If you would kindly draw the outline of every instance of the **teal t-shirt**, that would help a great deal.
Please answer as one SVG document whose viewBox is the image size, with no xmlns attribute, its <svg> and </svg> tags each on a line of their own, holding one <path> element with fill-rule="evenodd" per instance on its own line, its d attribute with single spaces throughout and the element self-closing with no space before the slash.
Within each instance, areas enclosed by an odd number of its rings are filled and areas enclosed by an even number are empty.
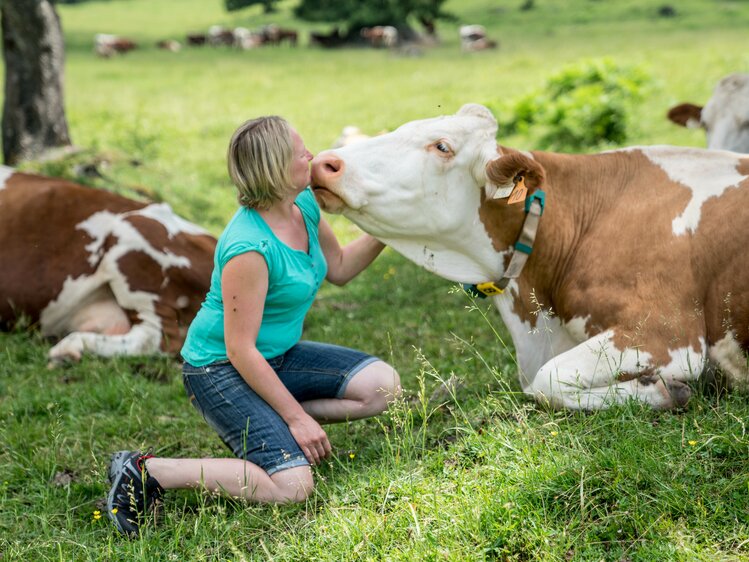
<svg viewBox="0 0 749 562">
<path fill-rule="evenodd" d="M 198 313 L 190 326 L 181 353 L 184 360 L 196 367 L 227 360 L 224 332 L 224 308 L 221 283 L 223 268 L 230 259 L 246 252 L 256 251 L 263 256 L 268 268 L 269 282 L 262 320 L 256 343 L 259 352 L 267 359 L 283 354 L 301 339 L 304 319 L 327 272 L 327 265 L 319 243 L 318 234 L 320 211 L 311 190 L 307 189 L 298 196 L 295 202 L 302 214 L 309 238 L 309 253 L 289 247 L 277 237 L 257 211 L 243 207 L 237 211 L 219 238 L 214 257 L 214 267 L 209 291 Z"/>
</svg>

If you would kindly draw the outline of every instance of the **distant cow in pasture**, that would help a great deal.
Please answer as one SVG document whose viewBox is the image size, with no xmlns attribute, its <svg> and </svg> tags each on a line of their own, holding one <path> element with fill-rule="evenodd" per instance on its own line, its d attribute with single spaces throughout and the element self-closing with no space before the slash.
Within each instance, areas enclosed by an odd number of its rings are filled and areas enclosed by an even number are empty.
<svg viewBox="0 0 749 562">
<path fill-rule="evenodd" d="M 256 48 L 263 44 L 263 38 L 261 34 L 257 32 L 255 32 L 243 27 L 238 27 L 233 30 L 233 36 L 234 46 L 243 50 L 248 50 Z"/>
<path fill-rule="evenodd" d="M 167 204 L 145 204 L 108 192 L 86 187 L 61 179 L 18 172 L 6 167 L 0 167 L 0 263 L 4 264 L 0 282 L 0 328 L 8 329 L 22 319 L 38 326 L 42 335 L 59 340 L 49 352 L 50 361 L 78 360 L 84 352 L 102 356 L 177 353 L 181 347 L 189 324 L 197 312 L 209 286 L 216 240 L 204 230 L 175 215 Z"/>
<path fill-rule="evenodd" d="M 214 25 L 209 28 L 207 35 L 208 44 L 215 46 L 234 46 L 234 35 L 233 30 L 219 25 Z"/>
<path fill-rule="evenodd" d="M 208 40 L 207 34 L 201 33 L 192 33 L 186 35 L 186 44 L 189 46 L 202 46 L 206 44 Z"/>
<path fill-rule="evenodd" d="M 496 144 L 497 122 L 486 107 L 470 103 L 452 115 L 406 123 L 393 132 L 318 154 L 312 162 L 313 188 L 323 210 L 342 214 L 417 264 L 445 278 L 468 285 L 477 294 L 490 296 L 513 339 L 522 389 L 530 396 L 555 407 L 592 410 L 635 399 L 659 409 L 684 407 L 690 396 L 689 382 L 697 380 L 709 360 L 721 368 L 730 386 L 746 390 L 749 386 L 749 263 L 744 252 L 749 245 L 749 154 L 665 146 L 635 147 L 586 155 L 518 151 Z M 424 307 L 441 305 L 426 301 Z"/>
<path fill-rule="evenodd" d="M 291 46 L 296 46 L 298 41 L 298 35 L 297 30 L 282 28 L 275 24 L 269 24 L 262 27 L 259 32 L 263 39 L 263 43 L 269 45 L 279 45 L 286 41 Z"/>
<path fill-rule="evenodd" d="M 123 54 L 137 48 L 137 44 L 132 40 L 114 35 L 108 34 L 96 34 L 94 38 L 94 53 L 103 58 L 108 58 L 117 54 Z"/>
<path fill-rule="evenodd" d="M 398 32 L 396 28 L 392 26 L 376 26 L 372 27 L 361 28 L 360 35 L 370 43 L 374 48 L 392 48 L 396 46 L 398 42 Z"/>
<path fill-rule="evenodd" d="M 359 127 L 351 125 L 348 125 L 343 128 L 341 133 L 337 139 L 332 143 L 332 148 L 340 148 L 356 142 L 370 138 L 370 136 L 363 133 Z"/>
<path fill-rule="evenodd" d="M 713 94 L 704 107 L 690 103 L 684 103 L 671 108 L 667 114 L 669 119 L 679 125 L 692 128 L 702 127 L 706 131 L 708 148 L 729 150 L 744 153 L 749 153 L 749 74 L 735 73 L 722 78 L 714 89 Z"/>
<path fill-rule="evenodd" d="M 318 32 L 310 32 L 310 44 L 319 46 L 325 48 L 333 48 L 342 46 L 347 40 L 346 36 L 342 34 L 338 28 L 334 28 L 331 32 L 326 34 Z"/>
<path fill-rule="evenodd" d="M 156 43 L 157 48 L 175 53 L 180 51 L 182 46 L 180 42 L 172 39 L 162 40 Z"/>
<path fill-rule="evenodd" d="M 298 43 L 298 32 L 292 29 L 280 28 L 278 31 L 278 43 L 281 44 L 285 42 L 291 46 L 296 47 Z"/>
<path fill-rule="evenodd" d="M 461 47 L 463 51 L 470 52 L 496 48 L 497 42 L 487 37 L 485 27 L 481 25 L 475 24 L 473 25 L 464 25 L 459 28 L 459 34 L 461 41 Z"/>
</svg>

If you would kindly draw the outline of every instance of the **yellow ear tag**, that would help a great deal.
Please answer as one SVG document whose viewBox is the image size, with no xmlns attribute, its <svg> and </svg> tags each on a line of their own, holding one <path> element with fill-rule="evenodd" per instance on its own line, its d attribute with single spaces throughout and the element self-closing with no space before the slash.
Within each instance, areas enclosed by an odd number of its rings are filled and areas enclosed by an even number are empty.
<svg viewBox="0 0 749 562">
<path fill-rule="evenodd" d="M 508 205 L 516 203 L 525 201 L 527 194 L 528 190 L 524 182 L 524 178 L 525 177 L 521 176 L 510 195 L 507 202 Z"/>
</svg>

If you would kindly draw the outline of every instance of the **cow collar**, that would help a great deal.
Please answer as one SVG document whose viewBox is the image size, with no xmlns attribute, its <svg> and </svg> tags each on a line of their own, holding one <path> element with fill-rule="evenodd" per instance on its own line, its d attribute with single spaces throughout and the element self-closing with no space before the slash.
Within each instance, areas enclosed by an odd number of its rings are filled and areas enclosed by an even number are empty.
<svg viewBox="0 0 749 562">
<path fill-rule="evenodd" d="M 508 285 L 510 281 L 519 277 L 532 251 L 538 229 L 545 204 L 545 191 L 537 189 L 525 199 L 525 218 L 522 228 L 514 245 L 510 262 L 501 279 L 497 281 L 491 281 L 470 285 L 463 285 L 464 290 L 475 297 L 482 298 L 502 294 Z M 511 197 L 508 202 L 512 202 L 512 194 L 507 194 Z M 500 197 L 506 196 L 502 193 Z"/>
</svg>

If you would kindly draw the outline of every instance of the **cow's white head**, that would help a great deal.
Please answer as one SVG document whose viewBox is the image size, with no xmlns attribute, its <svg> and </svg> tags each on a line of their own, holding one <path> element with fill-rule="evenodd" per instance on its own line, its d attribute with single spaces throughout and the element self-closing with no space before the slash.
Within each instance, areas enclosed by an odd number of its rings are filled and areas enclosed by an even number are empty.
<svg viewBox="0 0 749 562">
<path fill-rule="evenodd" d="M 712 96 L 702 110 L 701 121 L 706 130 L 708 148 L 730 150 L 738 152 L 749 153 L 749 74 L 733 74 L 722 79 L 716 87 Z"/>
<path fill-rule="evenodd" d="M 737 74 L 726 75 L 716 86 L 713 94 L 704 107 L 690 103 L 684 103 L 674 107 L 668 113 L 669 119 L 679 125 L 691 128 L 702 127 L 706 132 L 708 149 L 716 149 L 729 150 L 742 153 L 749 153 L 749 74 Z"/>
<path fill-rule="evenodd" d="M 319 154 L 312 162 L 313 188 L 321 206 L 325 211 L 342 213 L 369 233 L 384 241 L 420 265 L 445 277 L 458 281 L 475 282 L 499 271 L 500 258 L 479 218 L 482 192 L 487 187 L 487 164 L 498 157 L 496 140 L 497 122 L 486 107 L 469 103 L 453 115 L 406 123 L 393 132 Z"/>
</svg>

